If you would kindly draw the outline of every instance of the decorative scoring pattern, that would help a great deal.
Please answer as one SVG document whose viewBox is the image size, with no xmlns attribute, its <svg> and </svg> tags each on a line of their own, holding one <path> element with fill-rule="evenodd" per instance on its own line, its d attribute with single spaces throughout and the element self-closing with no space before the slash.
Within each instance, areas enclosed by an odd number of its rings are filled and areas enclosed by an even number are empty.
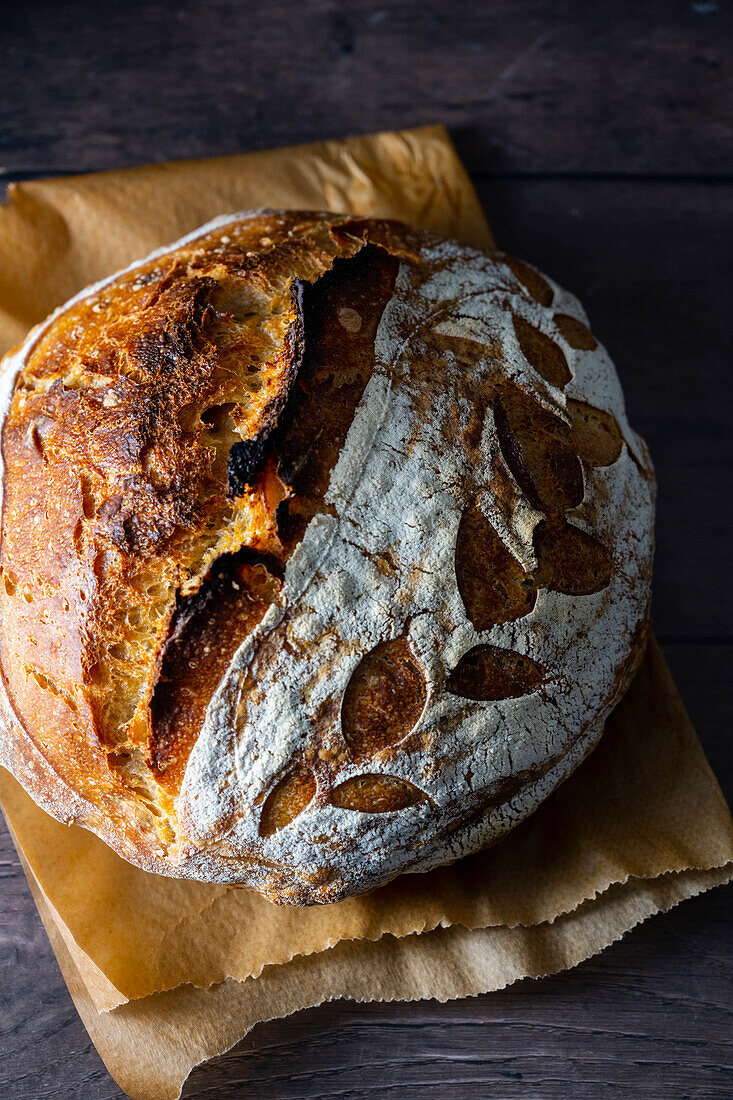
<svg viewBox="0 0 733 1100">
<path fill-rule="evenodd" d="M 361 774 L 347 780 L 335 788 L 331 797 L 331 805 L 338 808 L 365 813 L 392 813 L 415 805 L 426 800 L 427 796 L 415 787 L 403 780 L 390 776 L 374 774 Z"/>
<path fill-rule="evenodd" d="M 536 590 L 526 572 L 502 541 L 488 520 L 476 505 L 470 505 L 463 513 L 458 531 L 455 552 L 455 567 L 457 586 L 468 617 L 478 632 L 489 630 L 495 625 L 516 620 L 530 613 L 536 603 Z"/>
<path fill-rule="evenodd" d="M 426 688 L 424 676 L 408 646 L 406 639 L 402 637 L 378 645 L 364 656 L 350 678 L 343 700 L 341 720 L 343 734 L 355 758 L 364 758 L 403 739 L 410 731 L 418 720 L 426 699 Z"/>
<path fill-rule="evenodd" d="M 519 385 L 504 378 L 493 384 L 483 412 L 492 412 L 502 459 L 528 502 L 545 515 L 534 528 L 533 543 L 538 567 L 531 573 L 522 567 L 476 503 L 464 508 L 457 534 L 454 561 L 456 584 L 468 618 L 479 634 L 530 615 L 543 588 L 573 597 L 601 592 L 611 581 L 613 556 L 597 537 L 566 520 L 564 513 L 581 504 L 585 490 L 583 467 L 611 466 L 620 455 L 624 440 L 614 415 L 570 397 L 563 418 Z M 404 635 L 392 640 L 380 642 L 360 659 L 345 688 L 341 709 L 341 732 L 353 760 L 359 764 L 404 741 L 419 722 L 428 692 L 423 672 Z M 452 695 L 478 703 L 516 699 L 540 690 L 548 672 L 541 663 L 519 652 L 482 641 L 465 652 L 446 677 L 444 687 Z M 368 814 L 397 813 L 429 798 L 414 785 L 390 775 L 361 772 L 334 787 L 328 799 L 333 807 Z M 511 322 L 525 360 L 544 380 L 560 390 L 573 379 L 565 354 L 554 340 L 517 313 Z M 316 786 L 312 773 L 300 770 L 279 781 L 264 803 L 259 834 L 266 836 L 296 820 L 312 801 Z M 466 337 L 434 333 L 429 342 L 453 355 L 470 374 L 487 350 L 481 342 Z M 506 258 L 507 265 L 532 297 L 544 306 L 552 304 L 553 290 L 541 276 L 522 262 Z M 553 319 L 558 331 L 572 348 L 592 351 L 598 344 L 586 326 L 572 315 L 559 313 Z"/>
<path fill-rule="evenodd" d="M 295 819 L 311 803 L 316 791 L 316 783 L 313 775 L 308 769 L 301 769 L 286 776 L 278 782 L 265 800 L 260 819 L 260 836 L 269 837 Z"/>
<path fill-rule="evenodd" d="M 535 808 L 594 745 L 642 650 L 652 558 L 653 475 L 643 444 L 629 428 L 614 368 L 587 328 L 577 301 L 527 265 L 383 222 L 294 213 L 260 212 L 217 221 L 173 248 L 80 297 L 15 357 L 21 371 L 17 417 L 6 420 L 3 455 L 18 476 L 4 479 L 12 506 L 49 483 L 44 464 L 52 460 L 65 475 L 43 420 L 25 414 L 27 401 L 82 403 L 95 427 L 78 438 L 94 443 L 106 429 L 102 493 L 91 453 L 66 502 L 50 492 L 39 549 L 55 538 L 81 562 L 79 602 L 92 600 L 99 625 L 90 634 L 115 660 L 90 663 L 90 691 L 104 701 L 101 782 L 87 798 L 89 767 L 81 770 L 78 818 L 148 870 L 253 886 L 276 901 L 332 901 L 379 884 L 405 870 L 427 870 L 495 840 Z M 48 729 L 95 730 L 95 715 L 75 687 L 73 712 L 56 672 L 26 652 L 13 688 L 27 714 L 45 713 Z M 102 326 L 120 355 L 120 374 L 91 386 L 84 347 L 69 347 L 77 375 L 44 351 L 71 332 L 79 314 L 91 345 Z M 21 624 L 40 622 L 45 595 L 7 567 L 0 591 Z M 202 482 L 185 507 L 166 488 L 184 468 L 194 436 Z M 114 579 L 124 566 L 148 608 L 159 644 L 154 651 L 138 628 L 139 612 Z M 131 447 L 140 451 L 135 483 L 148 508 L 144 525 L 132 497 L 122 511 Z M 155 386 L 160 357 L 176 366 L 175 409 Z M 61 754 L 85 743 L 64 733 L 47 758 L 71 775 Z M 143 431 L 137 409 L 155 391 L 156 430 Z M 144 669 L 115 639 L 133 637 L 148 661 Z M 101 553 L 88 539 L 90 525 L 115 546 Z M 166 471 L 170 427 L 179 466 Z M 127 409 L 130 440 L 112 427 Z M 14 628 L 13 645 L 21 647 L 34 631 Z M 61 388 L 46 385 L 56 366 L 63 374 Z M 25 757 L 21 779 L 38 787 Z M 135 354 L 139 377 L 124 372 Z M 76 435 L 58 436 L 74 452 Z"/>
<path fill-rule="evenodd" d="M 546 672 L 537 662 L 518 653 L 487 644 L 481 644 L 468 651 L 449 675 L 446 684 L 447 690 L 456 695 L 479 701 L 498 700 L 520 696 L 538 689 Z"/>
</svg>

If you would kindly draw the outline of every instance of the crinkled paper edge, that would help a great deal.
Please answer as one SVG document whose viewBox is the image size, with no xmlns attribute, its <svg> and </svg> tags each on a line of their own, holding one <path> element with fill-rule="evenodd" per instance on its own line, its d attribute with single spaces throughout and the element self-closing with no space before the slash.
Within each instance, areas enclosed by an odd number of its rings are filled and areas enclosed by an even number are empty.
<svg viewBox="0 0 733 1100">
<path fill-rule="evenodd" d="M 206 990 L 187 986 L 132 1002 L 106 1013 L 98 1013 L 37 881 L 19 853 L 37 906 L 78 1013 L 110 1074 L 133 1100 L 178 1100 L 187 1077 L 196 1067 L 234 1047 L 257 1024 L 336 1000 L 393 1002 L 432 999 L 442 1002 L 496 991 L 525 978 L 541 978 L 574 967 L 615 943 L 644 921 L 733 878 L 733 862 L 707 871 L 672 872 L 652 880 L 632 879 L 615 885 L 570 913 L 528 929 L 523 927 L 468 930 L 458 925 L 398 939 L 388 935 L 377 941 L 345 941 L 331 949 L 265 969 L 259 978 L 240 983 L 230 979 Z M 529 970 L 512 957 L 525 955 L 527 935 L 536 940 L 532 953 L 547 960 Z M 345 963 L 349 973 L 349 990 L 340 985 Z M 445 966 L 450 956 L 457 965 Z"/>
</svg>

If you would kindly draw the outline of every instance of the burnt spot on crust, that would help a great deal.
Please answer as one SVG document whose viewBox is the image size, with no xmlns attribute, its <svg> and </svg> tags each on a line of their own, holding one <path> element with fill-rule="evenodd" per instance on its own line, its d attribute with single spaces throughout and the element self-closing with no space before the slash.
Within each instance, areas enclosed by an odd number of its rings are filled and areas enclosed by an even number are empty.
<svg viewBox="0 0 733 1100">
<path fill-rule="evenodd" d="M 584 493 L 583 473 L 570 430 L 564 422 L 549 412 L 532 397 L 515 385 L 505 384 L 499 390 L 494 409 L 496 428 L 502 453 L 509 468 L 531 503 L 540 508 L 553 512 L 566 510 L 581 503 Z"/>
<path fill-rule="evenodd" d="M 444 808 L 431 801 L 443 762 L 465 733 L 466 702 L 513 700 L 542 689 L 554 671 L 512 649 L 476 644 L 446 674 L 437 722 L 429 721 L 427 676 L 403 635 L 363 654 L 342 695 L 326 680 L 328 660 L 360 653 L 391 618 L 396 631 L 424 597 L 436 631 L 424 644 L 435 660 L 448 630 L 472 634 L 456 599 L 478 632 L 532 613 L 540 587 L 574 595 L 598 591 L 609 583 L 614 562 L 606 546 L 563 516 L 583 499 L 583 467 L 613 463 L 623 445 L 615 418 L 580 401 L 568 401 L 569 424 L 549 410 L 546 389 L 527 367 L 520 384 L 504 381 L 518 362 L 507 314 L 497 313 L 495 335 L 473 340 L 494 322 L 450 294 L 463 283 L 460 250 L 386 221 L 264 212 L 236 221 L 123 276 L 56 320 L 27 360 L 5 428 L 7 528 L 0 551 L 4 671 L 16 676 L 6 639 L 19 648 L 13 706 L 59 733 L 47 759 L 96 811 L 109 812 L 105 836 L 157 870 L 176 870 L 165 857 L 183 811 L 182 839 L 197 835 L 196 783 L 232 766 L 227 754 L 191 771 L 193 801 L 176 801 L 190 753 L 208 716 L 216 732 L 216 691 L 238 687 L 235 727 L 253 758 L 264 750 L 258 709 L 268 730 L 297 712 L 311 723 L 285 765 L 279 755 L 290 741 L 273 732 L 276 762 L 252 800 L 240 770 L 242 803 L 223 806 L 214 843 L 185 845 L 184 873 L 227 875 L 300 903 L 333 898 L 343 828 L 380 838 L 380 823 L 352 817 L 423 809 L 407 815 L 436 833 Z M 456 586 L 416 584 L 394 524 L 376 531 L 377 548 L 339 526 L 379 570 L 376 625 L 344 640 L 344 619 L 325 556 L 311 593 L 328 584 L 323 605 L 298 597 L 277 611 L 285 568 L 313 516 L 337 510 L 327 499 L 330 480 L 375 365 L 374 335 L 395 289 L 400 260 L 405 261 L 383 348 L 395 352 L 384 373 L 410 404 L 410 450 L 394 444 L 388 412 L 383 442 L 398 480 L 403 456 L 417 454 L 426 478 L 414 515 L 435 486 L 451 491 L 453 507 L 463 507 L 455 549 Z M 595 347 L 594 338 L 577 319 L 536 309 L 514 280 L 545 310 L 554 302 L 551 284 L 529 266 L 507 256 L 504 270 L 471 252 L 476 288 L 485 273 L 500 312 L 511 300 L 540 326 L 514 316 L 516 338 L 527 363 L 553 386 L 564 387 L 572 376 L 562 347 Z M 466 790 L 451 790 L 451 799 L 464 799 L 463 832 L 480 799 L 482 816 L 529 781 L 525 771 L 501 786 L 461 755 Z M 509 549 L 535 518 L 527 503 L 546 514 L 533 533 L 538 568 L 530 576 Z M 293 861 L 293 833 L 261 845 L 292 824 L 314 844 L 314 871 Z M 419 539 L 445 541 L 440 522 L 415 529 Z M 38 514 L 39 538 L 22 518 L 30 500 Z M 396 822 L 387 844 L 417 841 Z M 410 781 L 389 774 L 409 752 Z M 269 689 L 282 674 L 285 653 L 287 697 Z M 511 637 L 534 636 L 535 623 L 509 628 Z M 605 518 L 600 493 L 583 514 Z M 372 883 L 361 868 L 343 889 Z M 476 505 L 490 497 L 496 529 Z M 457 452 L 443 465 L 439 435 Z M 137 821 L 157 820 L 141 841 Z M 413 316 L 410 295 L 425 292 Z M 292 668 L 315 668 L 293 682 Z"/>
<path fill-rule="evenodd" d="M 538 562 L 538 569 L 534 579 L 538 586 L 569 595 L 584 595 L 598 592 L 609 585 L 613 570 L 613 557 L 599 539 L 565 520 L 543 520 L 536 526 L 533 536 L 534 547 Z"/>
<path fill-rule="evenodd" d="M 458 530 L 455 554 L 456 583 L 468 617 L 477 631 L 487 630 L 497 624 L 518 619 L 529 613 L 535 605 L 536 592 L 529 577 L 516 559 L 506 547 L 482 512 L 474 505 L 464 511 Z"/>
<path fill-rule="evenodd" d="M 300 768 L 286 775 L 279 781 L 266 798 L 261 814 L 259 826 L 259 835 L 264 838 L 269 837 L 295 820 L 309 805 L 316 793 L 316 780 L 311 771 L 305 768 Z"/>
<path fill-rule="evenodd" d="M 228 495 L 233 497 L 241 495 L 254 477 L 258 468 L 261 464 L 267 438 L 260 436 L 255 439 L 240 441 L 233 444 L 228 453 L 227 464 L 228 488 Z"/>
<path fill-rule="evenodd" d="M 513 320 L 514 329 L 522 352 L 529 365 L 543 378 L 552 385 L 558 388 L 566 387 L 572 376 L 564 352 L 553 340 L 519 315 L 514 315 Z"/>
<path fill-rule="evenodd" d="M 488 644 L 480 644 L 468 651 L 460 660 L 447 679 L 446 689 L 457 696 L 478 701 L 495 701 L 524 695 L 536 690 L 542 682 L 546 672 L 543 667 L 527 656 Z"/>
<path fill-rule="evenodd" d="M 354 756 L 360 758 L 370 755 L 403 739 L 415 725 L 424 707 L 427 692 L 424 676 L 405 639 L 401 637 L 378 645 L 364 656 L 352 674 L 344 695 L 341 714 L 342 732 Z"/>
<path fill-rule="evenodd" d="M 330 804 L 341 809 L 373 814 L 396 812 L 429 800 L 428 796 L 418 788 L 404 780 L 391 776 L 375 774 L 366 774 L 352 777 L 336 787 L 331 793 Z"/>
<path fill-rule="evenodd" d="M 287 337 L 292 366 L 287 394 L 282 390 L 256 438 L 231 445 L 227 471 L 230 493 L 259 493 L 263 517 L 272 517 L 273 535 L 264 545 L 216 560 L 200 591 L 179 602 L 172 630 L 176 634 L 185 615 L 188 624 L 178 640 L 167 642 L 153 702 L 153 732 L 151 736 L 151 759 L 159 784 L 173 790 L 181 780 L 187 757 L 202 725 L 212 695 L 236 650 L 254 629 L 277 594 L 284 565 L 302 537 L 310 518 L 327 508 L 323 499 L 357 406 L 374 367 L 374 340 L 377 326 L 393 288 L 398 263 L 381 249 L 366 246 L 350 259 L 335 260 L 332 268 L 312 285 L 295 284 L 291 293 L 294 315 Z M 187 661 L 194 672 L 187 675 Z"/>
<path fill-rule="evenodd" d="M 268 405 L 261 415 L 261 424 L 254 438 L 236 442 L 229 449 L 227 462 L 228 492 L 230 496 L 238 496 L 251 483 L 262 460 L 267 439 L 275 428 L 282 413 L 302 365 L 305 352 L 305 299 L 307 286 L 301 279 L 294 279 L 290 289 L 293 319 L 286 332 L 284 358 L 288 365 L 288 374 L 272 395 Z"/>
</svg>

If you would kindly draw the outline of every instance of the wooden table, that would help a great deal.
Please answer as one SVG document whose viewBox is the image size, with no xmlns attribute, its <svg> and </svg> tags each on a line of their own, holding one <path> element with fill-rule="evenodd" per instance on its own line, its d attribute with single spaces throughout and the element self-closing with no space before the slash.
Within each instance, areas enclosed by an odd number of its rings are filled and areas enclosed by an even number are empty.
<svg viewBox="0 0 733 1100">
<path fill-rule="evenodd" d="M 238 151 L 436 121 L 449 125 L 502 246 L 540 265 L 579 295 L 619 368 L 633 424 L 649 441 L 660 482 L 655 601 L 656 630 L 705 747 L 729 798 L 733 795 L 731 673 L 733 602 L 731 595 L 731 241 L 733 237 L 733 173 L 731 43 L 733 15 L 715 0 L 586 3 L 582 0 L 396 0 L 270 0 L 268 5 L 224 0 L 35 3 L 2 5 L 1 175 L 7 180 Z M 362 1006 L 342 1002 L 257 1028 L 235 1051 L 193 1074 L 183 1094 L 190 1098 L 408 1098 L 708 1097 L 733 1096 L 733 891 L 729 886 L 684 904 L 570 973 L 462 1002 Z M 3 832 L 1 852 L 0 1096 L 18 1100 L 112 1100 L 123 1095 L 107 1074 L 72 1006 L 9 839 Z"/>
</svg>

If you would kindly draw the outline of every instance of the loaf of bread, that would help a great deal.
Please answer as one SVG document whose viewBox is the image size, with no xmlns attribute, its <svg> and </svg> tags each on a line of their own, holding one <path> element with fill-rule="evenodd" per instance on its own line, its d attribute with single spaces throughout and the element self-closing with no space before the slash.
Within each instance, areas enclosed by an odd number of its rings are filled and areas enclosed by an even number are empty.
<svg viewBox="0 0 733 1100">
<path fill-rule="evenodd" d="M 223 217 L 73 298 L 5 359 L 2 375 L 2 530 L 0 546 L 0 760 L 50 815 L 89 828 L 127 860 L 153 873 L 252 887 L 274 901 L 301 905 L 343 899 L 409 871 L 425 871 L 492 843 L 529 814 L 590 752 L 641 658 L 647 629 L 653 540 L 654 480 L 646 446 L 627 424 L 617 373 L 574 298 L 525 263 L 382 221 L 324 214 L 263 210 Z"/>
</svg>

